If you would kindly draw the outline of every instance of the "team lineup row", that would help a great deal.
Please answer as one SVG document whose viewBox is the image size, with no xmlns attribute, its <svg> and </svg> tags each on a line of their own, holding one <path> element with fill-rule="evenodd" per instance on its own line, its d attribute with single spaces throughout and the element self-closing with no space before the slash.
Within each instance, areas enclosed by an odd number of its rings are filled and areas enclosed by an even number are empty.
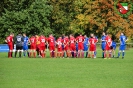
<svg viewBox="0 0 133 88">
<path fill-rule="evenodd" d="M 9 48 L 8 57 L 10 58 L 12 57 L 14 42 L 16 45 L 15 57 L 17 56 L 17 52 L 19 52 L 19 57 L 21 57 L 22 51 L 25 57 L 27 52 L 28 57 L 36 57 L 36 50 L 38 55 L 43 58 L 45 58 L 46 54 L 46 49 L 49 48 L 50 53 L 50 57 L 53 58 L 58 57 L 62 58 L 63 57 L 71 57 L 82 58 L 86 57 L 96 58 L 96 43 L 98 42 L 98 38 L 93 34 L 90 34 L 90 35 L 89 39 L 85 34 L 84 36 L 80 34 L 80 35 L 75 38 L 72 34 L 70 36 L 66 36 L 60 37 L 56 40 L 51 33 L 47 39 L 45 36 L 41 35 L 40 36 L 36 35 L 29 38 L 24 33 L 23 35 L 19 34 L 14 38 L 14 34 L 12 33 L 6 38 L 5 42 L 8 44 Z M 113 40 L 110 35 L 103 32 L 102 35 L 100 42 L 101 42 L 101 48 L 103 52 L 102 57 L 106 59 L 109 58 L 114 57 L 115 54 L 116 44 Z M 127 38 L 126 37 L 122 32 L 119 39 L 120 40 L 120 44 L 118 56 L 119 58 L 122 50 L 122 58 L 124 58 L 126 45 Z M 30 44 L 30 49 L 28 52 L 28 44 Z M 57 52 L 54 51 L 56 51 L 55 49 L 57 48 Z"/>
</svg>

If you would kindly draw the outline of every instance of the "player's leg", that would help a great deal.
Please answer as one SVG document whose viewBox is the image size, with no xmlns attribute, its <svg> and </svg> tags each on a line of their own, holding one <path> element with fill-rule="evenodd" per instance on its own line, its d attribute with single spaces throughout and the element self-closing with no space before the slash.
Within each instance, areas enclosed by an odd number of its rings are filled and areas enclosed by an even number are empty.
<svg viewBox="0 0 133 88">
<path fill-rule="evenodd" d="M 77 47 L 73 46 L 74 57 L 75 59 L 77 55 L 76 52 L 76 48 Z"/>
<path fill-rule="evenodd" d="M 85 53 L 84 57 L 87 58 L 88 56 L 88 50 L 89 52 L 88 47 L 84 47 L 84 55 Z"/>
<path fill-rule="evenodd" d="M 33 51 L 34 50 L 30 49 L 29 56 L 31 59 L 32 55 Z"/>
<path fill-rule="evenodd" d="M 70 56 L 70 49 L 67 45 L 65 48 L 66 54 L 69 59 Z"/>
<path fill-rule="evenodd" d="M 59 48 L 57 48 L 57 57 L 58 59 L 60 54 L 59 53 Z"/>
<path fill-rule="evenodd" d="M 19 46 L 19 57 L 21 57 L 21 55 L 23 52 L 23 46 Z"/>
<path fill-rule="evenodd" d="M 13 49 L 13 45 L 8 45 L 9 48 L 8 57 L 9 58 L 13 57 L 12 56 Z"/>
<path fill-rule="evenodd" d="M 105 52 L 105 45 L 102 45 L 102 58 L 104 58 Z"/>
<path fill-rule="evenodd" d="M 52 57 L 52 51 L 53 53 L 51 46 L 49 46 L 50 56 L 51 59 Z"/>
<path fill-rule="evenodd" d="M 30 45 L 30 51 L 29 56 L 31 59 L 33 51 L 33 47 L 34 46 Z"/>
<path fill-rule="evenodd" d="M 26 46 L 23 46 L 23 55 L 25 58 L 26 55 L 27 50 L 26 52 Z"/>
<path fill-rule="evenodd" d="M 33 47 L 33 55 L 35 59 L 36 57 L 36 48 L 37 48 L 35 44 Z"/>
<path fill-rule="evenodd" d="M 51 46 L 51 56 L 52 58 L 56 58 L 56 53 L 57 55 L 56 51 L 57 53 L 58 49 L 55 49 L 55 46 Z"/>
<path fill-rule="evenodd" d="M 28 58 L 29 56 L 28 45 L 26 46 L 25 47 L 25 57 L 27 52 Z M 24 53 L 24 50 L 23 51 Z"/>
<path fill-rule="evenodd" d="M 33 49 L 33 57 L 36 58 L 36 49 Z"/>
<path fill-rule="evenodd" d="M 18 45 L 16 45 L 15 57 L 16 58 L 18 50 Z"/>
<path fill-rule="evenodd" d="M 45 50 L 45 46 L 42 46 L 42 56 L 44 59 L 46 54 Z"/>
<path fill-rule="evenodd" d="M 125 54 L 125 50 L 126 46 L 124 45 L 123 44 L 122 51 L 122 59 L 124 59 Z"/>
<path fill-rule="evenodd" d="M 92 51 L 92 58 L 96 57 L 95 56 L 95 53 L 94 52 L 96 51 Z"/>
<path fill-rule="evenodd" d="M 90 58 L 90 55 L 91 51 L 90 53 L 90 48 L 89 46 L 88 53 L 88 58 Z"/>
<path fill-rule="evenodd" d="M 110 59 L 112 55 L 112 50 L 113 48 L 112 47 L 108 47 L 109 57 L 108 58 Z"/>
<path fill-rule="evenodd" d="M 72 45 L 71 47 L 70 45 L 70 57 L 73 57 Z"/>
<path fill-rule="evenodd" d="M 119 58 L 123 49 L 122 45 L 120 45 L 118 54 L 118 58 Z"/>
<path fill-rule="evenodd" d="M 97 52 L 95 49 L 94 54 L 94 58 L 96 58 Z"/>
<path fill-rule="evenodd" d="M 125 54 L 125 50 L 123 50 L 122 53 L 122 59 L 124 59 Z"/>
<path fill-rule="evenodd" d="M 104 53 L 104 59 L 107 59 L 107 52 L 108 52 L 105 48 Z"/>
</svg>

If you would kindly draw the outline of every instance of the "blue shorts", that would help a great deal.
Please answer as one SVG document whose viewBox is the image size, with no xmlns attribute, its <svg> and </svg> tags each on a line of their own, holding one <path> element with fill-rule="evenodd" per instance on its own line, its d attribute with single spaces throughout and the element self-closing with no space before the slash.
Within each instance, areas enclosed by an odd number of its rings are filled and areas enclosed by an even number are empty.
<svg viewBox="0 0 133 88">
<path fill-rule="evenodd" d="M 86 46 L 84 46 L 84 51 L 88 51 L 88 47 Z"/>
<path fill-rule="evenodd" d="M 27 46 L 23 46 L 23 50 L 28 50 L 28 46 L 26 45 Z"/>
<path fill-rule="evenodd" d="M 105 49 L 106 44 L 102 44 L 101 46 L 102 50 L 106 50 Z"/>
<path fill-rule="evenodd" d="M 126 46 L 127 45 L 120 45 L 119 50 L 122 50 L 120 51 L 125 50 Z"/>
</svg>

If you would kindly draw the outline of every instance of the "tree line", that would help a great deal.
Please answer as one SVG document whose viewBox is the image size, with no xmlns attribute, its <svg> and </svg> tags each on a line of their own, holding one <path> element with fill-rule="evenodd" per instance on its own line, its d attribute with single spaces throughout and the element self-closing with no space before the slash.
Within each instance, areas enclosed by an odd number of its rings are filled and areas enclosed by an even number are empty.
<svg viewBox="0 0 133 88">
<path fill-rule="evenodd" d="M 118 39 L 120 32 L 124 32 L 129 39 L 130 40 L 133 36 L 133 16 L 132 11 L 130 11 L 129 11 L 128 16 L 125 15 L 121 16 L 117 9 L 116 5 L 118 1 L 126 2 L 131 2 L 131 0 L 1 0 L 0 3 L 0 39 L 1 37 L 0 43 L 4 43 L 4 40 L 7 35 L 12 32 L 16 34 L 15 35 L 21 32 L 21 33 L 25 33 L 30 36 L 36 34 L 43 34 L 47 36 L 52 33 L 53 33 L 56 38 L 62 34 L 66 34 L 67 35 L 73 33 L 71 34 L 76 34 L 80 33 L 85 34 L 89 36 L 90 33 L 94 33 L 99 37 L 100 37 L 102 32 L 105 31 L 110 33 L 115 36 L 117 40 Z M 132 6 L 133 4 L 131 3 L 129 4 L 129 8 L 130 10 L 133 8 Z"/>
</svg>

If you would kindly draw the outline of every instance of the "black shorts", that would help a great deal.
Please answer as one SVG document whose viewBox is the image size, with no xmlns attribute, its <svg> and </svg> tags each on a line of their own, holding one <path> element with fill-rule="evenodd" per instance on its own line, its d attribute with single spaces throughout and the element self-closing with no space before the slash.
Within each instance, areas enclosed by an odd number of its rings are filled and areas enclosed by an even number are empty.
<svg viewBox="0 0 133 88">
<path fill-rule="evenodd" d="M 23 50 L 23 46 L 20 46 L 16 45 L 16 50 Z"/>
</svg>

